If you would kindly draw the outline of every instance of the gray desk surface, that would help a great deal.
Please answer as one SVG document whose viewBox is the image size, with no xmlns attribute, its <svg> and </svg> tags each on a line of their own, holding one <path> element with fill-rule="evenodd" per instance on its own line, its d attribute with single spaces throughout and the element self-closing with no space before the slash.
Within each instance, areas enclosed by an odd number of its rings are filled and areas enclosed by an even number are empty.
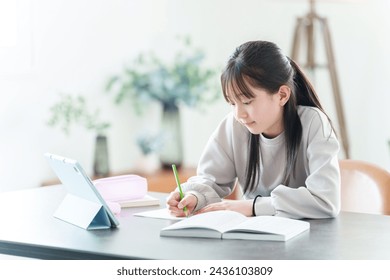
<svg viewBox="0 0 390 280">
<path fill-rule="evenodd" d="M 124 209 L 118 217 L 121 224 L 118 229 L 87 231 L 57 219 L 51 215 L 63 199 L 65 193 L 61 185 L 36 189 L 4 193 L 0 193 L 0 253 L 47 259 L 231 259 L 304 259 L 390 259 L 390 216 L 386 216 L 343 212 L 336 219 L 310 220 L 311 226 L 310 230 L 286 242 L 258 241 L 223 240 L 196 238 L 179 238 L 159 237 L 159 230 L 168 225 L 173 221 L 137 217 L 132 214 L 137 212 L 155 209 L 157 207 L 132 208 Z M 154 193 L 161 198 L 164 207 L 165 195 Z"/>
</svg>

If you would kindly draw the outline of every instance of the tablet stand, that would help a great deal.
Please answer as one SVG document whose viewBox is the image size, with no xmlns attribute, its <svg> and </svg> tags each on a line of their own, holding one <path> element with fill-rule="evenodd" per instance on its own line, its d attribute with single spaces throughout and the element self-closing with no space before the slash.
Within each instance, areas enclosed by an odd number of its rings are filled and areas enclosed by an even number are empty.
<svg viewBox="0 0 390 280">
<path fill-rule="evenodd" d="M 111 223 L 109 219 L 108 215 L 102 204 L 97 203 L 75 196 L 71 194 L 67 194 L 66 196 L 54 214 L 54 218 L 55 217 L 64 221 L 72 224 L 87 230 L 98 229 L 106 229 L 111 227 Z"/>
</svg>

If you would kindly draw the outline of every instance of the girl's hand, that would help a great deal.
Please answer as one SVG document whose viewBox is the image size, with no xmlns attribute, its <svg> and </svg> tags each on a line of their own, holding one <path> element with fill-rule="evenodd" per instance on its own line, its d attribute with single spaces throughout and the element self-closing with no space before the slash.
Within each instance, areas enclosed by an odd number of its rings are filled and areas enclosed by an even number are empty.
<svg viewBox="0 0 390 280">
<path fill-rule="evenodd" d="M 213 211 L 222 210 L 229 210 L 238 212 L 246 216 L 252 216 L 252 212 L 253 200 L 224 200 L 224 201 L 216 203 L 210 204 L 206 206 L 198 211 L 197 210 L 197 214 Z"/>
<path fill-rule="evenodd" d="M 193 211 L 197 204 L 197 197 L 191 194 L 185 195 L 181 201 L 180 198 L 180 193 L 177 191 L 173 191 L 175 192 L 171 192 L 167 199 L 167 206 L 171 214 L 172 215 L 178 217 L 184 217 L 189 215 L 193 213 Z M 183 211 L 184 207 L 188 207 L 186 213 Z"/>
</svg>

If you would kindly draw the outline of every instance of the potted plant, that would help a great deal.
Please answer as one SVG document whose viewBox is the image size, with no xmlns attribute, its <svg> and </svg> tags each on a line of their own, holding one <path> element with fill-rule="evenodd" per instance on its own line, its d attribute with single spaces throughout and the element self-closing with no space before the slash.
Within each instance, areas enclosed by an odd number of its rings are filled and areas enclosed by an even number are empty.
<svg viewBox="0 0 390 280">
<path fill-rule="evenodd" d="M 72 126 L 75 125 L 79 125 L 88 130 L 93 131 L 96 135 L 94 163 L 94 176 L 103 177 L 108 175 L 109 171 L 108 152 L 106 131 L 110 127 L 110 123 L 100 120 L 99 116 L 100 114 L 99 109 L 91 112 L 87 106 L 87 101 L 83 96 L 79 95 L 75 96 L 68 94 L 61 94 L 59 102 L 57 102 L 50 108 L 51 116 L 47 124 L 52 127 L 60 127 L 64 134 L 68 135 Z"/>
<path fill-rule="evenodd" d="M 198 49 L 194 49 L 189 38 L 185 38 L 182 41 L 184 48 L 176 53 L 172 62 L 165 62 L 151 52 L 149 55 L 142 54 L 138 55 L 129 67 L 125 67 L 123 72 L 110 78 L 107 87 L 107 91 L 115 93 L 115 100 L 118 105 L 128 98 L 131 101 L 134 109 L 137 114 L 141 114 L 145 106 L 151 101 L 160 103 L 162 107 L 162 122 L 161 126 L 163 131 L 164 144 L 160 152 L 160 160 L 163 167 L 170 167 L 173 163 L 180 167 L 182 161 L 183 153 L 179 106 L 182 104 L 191 107 L 195 107 L 204 104 L 208 104 L 217 99 L 218 91 L 212 86 L 216 84 L 214 79 L 216 71 L 212 69 L 207 69 L 201 66 L 205 56 L 204 52 Z"/>
</svg>

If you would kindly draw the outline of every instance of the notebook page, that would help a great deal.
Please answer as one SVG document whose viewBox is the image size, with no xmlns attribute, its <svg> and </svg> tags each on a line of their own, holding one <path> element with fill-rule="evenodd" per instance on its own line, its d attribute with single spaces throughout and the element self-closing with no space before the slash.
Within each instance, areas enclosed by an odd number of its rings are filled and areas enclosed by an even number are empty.
<svg viewBox="0 0 390 280">
<path fill-rule="evenodd" d="M 169 226 L 169 229 L 192 228 L 209 228 L 221 232 L 223 232 L 228 229 L 234 225 L 241 223 L 248 218 L 238 212 L 230 211 L 213 211 L 210 212 L 199 214 L 189 217 L 191 218 L 184 219 L 178 223 Z"/>
<path fill-rule="evenodd" d="M 176 217 L 170 214 L 167 208 L 163 208 L 161 209 L 153 210 L 136 213 L 133 215 L 135 216 L 151 218 L 163 219 L 174 220 L 182 220 L 186 218 L 184 217 Z"/>
<path fill-rule="evenodd" d="M 233 228 L 230 230 L 238 230 L 236 231 L 242 230 L 251 232 L 254 231 L 270 233 L 284 235 L 288 236 L 289 235 L 301 231 L 310 227 L 310 225 L 308 222 L 286 218 L 271 216 L 260 216 L 256 217 L 250 218 L 248 220 Z"/>
</svg>

